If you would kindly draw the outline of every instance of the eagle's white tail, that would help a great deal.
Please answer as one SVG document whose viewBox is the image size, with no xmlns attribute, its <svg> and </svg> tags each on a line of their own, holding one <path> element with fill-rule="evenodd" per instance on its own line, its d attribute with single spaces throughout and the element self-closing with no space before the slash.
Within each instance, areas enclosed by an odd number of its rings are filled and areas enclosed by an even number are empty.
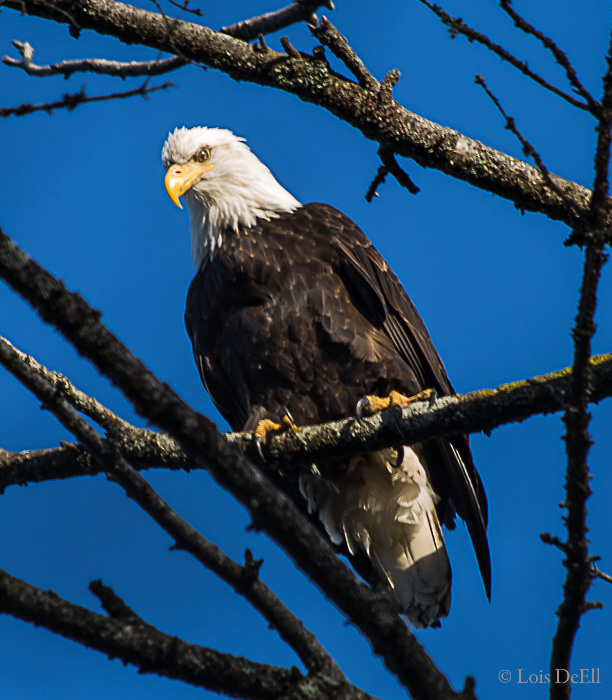
<svg viewBox="0 0 612 700">
<path fill-rule="evenodd" d="M 350 461 L 346 474 L 334 481 L 312 474 L 305 474 L 301 480 L 301 487 L 311 510 L 318 510 L 320 518 L 333 542 L 338 545 L 344 541 L 352 555 L 360 549 L 366 553 L 381 577 L 388 582 L 398 599 L 400 610 L 415 627 L 428 627 L 449 614 L 451 598 L 451 569 L 435 507 L 436 497 L 428 483 L 426 473 L 415 451 L 405 447 L 402 463 L 396 466 L 392 464 L 395 450 L 387 450 L 355 457 Z"/>
</svg>

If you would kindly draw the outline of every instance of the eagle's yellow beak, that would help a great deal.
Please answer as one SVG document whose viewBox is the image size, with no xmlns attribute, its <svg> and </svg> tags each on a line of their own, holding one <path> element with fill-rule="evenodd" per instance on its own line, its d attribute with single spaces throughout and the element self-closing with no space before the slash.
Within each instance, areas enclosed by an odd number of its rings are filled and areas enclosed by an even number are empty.
<svg viewBox="0 0 612 700">
<path fill-rule="evenodd" d="M 172 202 L 180 208 L 182 208 L 179 198 L 184 194 L 201 179 L 202 175 L 208 171 L 213 167 L 214 163 L 209 162 L 204 165 L 190 161 L 184 164 L 174 164 L 168 168 L 164 181 L 166 191 Z"/>
</svg>

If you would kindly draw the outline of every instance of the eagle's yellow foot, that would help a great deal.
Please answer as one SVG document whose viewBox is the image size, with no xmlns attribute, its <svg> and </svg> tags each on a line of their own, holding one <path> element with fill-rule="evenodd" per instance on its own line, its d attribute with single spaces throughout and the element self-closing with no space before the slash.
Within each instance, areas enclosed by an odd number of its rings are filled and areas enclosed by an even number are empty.
<svg viewBox="0 0 612 700">
<path fill-rule="evenodd" d="M 254 444 L 257 451 L 262 460 L 265 461 L 262 446 L 267 444 L 269 434 L 280 433 L 290 430 L 296 433 L 298 429 L 290 413 L 286 407 L 281 407 L 281 422 L 277 423 L 270 419 L 263 419 L 259 421 L 254 431 Z"/>
<path fill-rule="evenodd" d="M 437 392 L 433 389 L 425 389 L 417 394 L 409 397 L 402 394 L 396 391 L 391 391 L 388 397 L 380 397 L 373 395 L 367 395 L 360 400 L 357 405 L 356 410 L 357 417 L 360 418 L 366 415 L 372 415 L 377 412 L 388 409 L 401 413 L 402 407 L 409 404 L 420 401 L 429 401 L 431 405 L 437 397 Z"/>
</svg>

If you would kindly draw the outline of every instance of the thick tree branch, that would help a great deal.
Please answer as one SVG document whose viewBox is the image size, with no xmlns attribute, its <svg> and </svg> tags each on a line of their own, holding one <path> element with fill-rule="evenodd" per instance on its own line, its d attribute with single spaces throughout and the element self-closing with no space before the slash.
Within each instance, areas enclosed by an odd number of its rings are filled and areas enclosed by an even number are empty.
<svg viewBox="0 0 612 700">
<path fill-rule="evenodd" d="M 177 70 L 185 66 L 188 62 L 180 56 L 172 56 L 168 58 L 141 62 L 123 62 L 92 58 L 61 61 L 54 64 L 39 66 L 33 62 L 34 49 L 29 43 L 15 40 L 11 42 L 21 55 L 21 61 L 5 55 L 1 61 L 7 66 L 21 69 L 32 77 L 46 77 L 60 75 L 67 79 L 75 73 L 91 73 L 119 77 L 123 79 L 133 77 L 153 77 Z M 314 12 L 321 6 L 334 10 L 331 0 L 318 1 L 310 0 L 296 0 L 285 8 L 221 28 L 220 32 L 244 41 L 250 41 L 260 36 L 277 31 L 302 21 L 314 23 L 318 21 Z M 182 7 L 174 4 L 182 9 L 198 15 L 199 11 L 191 10 L 186 6 Z"/>
<path fill-rule="evenodd" d="M 400 618 L 388 592 L 370 590 L 336 555 L 330 545 L 304 515 L 259 470 L 255 469 L 238 448 L 229 444 L 208 419 L 194 411 L 166 384 L 159 381 L 100 321 L 100 313 L 88 306 L 79 295 L 68 291 L 63 284 L 22 252 L 10 238 L 0 231 L 0 274 L 16 292 L 26 299 L 46 322 L 56 327 L 81 355 L 87 358 L 124 393 L 141 415 L 173 436 L 194 459 L 195 463 L 205 464 L 214 479 L 248 509 L 255 526 L 267 532 L 367 638 L 388 667 L 415 698 L 454 698 L 457 694 Z"/>
<path fill-rule="evenodd" d="M 398 423 L 395 415 L 381 414 L 361 419 L 357 422 L 351 419 L 302 428 L 296 433 L 289 431 L 271 437 L 267 450 L 267 469 L 274 473 L 282 464 L 284 470 L 302 465 L 360 453 L 378 448 L 418 442 L 434 437 L 463 432 L 489 432 L 505 424 L 523 421 L 532 416 L 562 411 L 572 371 L 570 367 L 543 375 L 475 392 L 438 399 L 433 406 L 427 401 L 404 407 L 402 418 Z M 50 371 L 24 353 L 20 353 L 22 360 L 62 391 L 73 406 L 106 428 L 111 429 L 120 450 L 135 468 L 193 469 L 198 467 L 173 439 L 165 435 L 132 426 L 77 389 L 60 373 Z M 0 493 L 8 487 L 95 474 L 101 471 L 88 453 L 75 445 L 66 444 L 61 448 L 15 453 L 0 450 Z M 612 395 L 612 354 L 590 358 L 592 371 L 590 401 L 596 403 Z M 238 446 L 248 455 L 252 450 L 252 434 L 230 433 L 225 436 L 229 442 Z"/>
<path fill-rule="evenodd" d="M 82 27 L 113 36 L 126 43 L 137 43 L 160 50 L 180 53 L 183 57 L 230 74 L 233 78 L 281 89 L 322 107 L 359 129 L 365 137 L 385 145 L 398 156 L 411 158 L 424 167 L 431 167 L 512 201 L 519 209 L 539 212 L 576 228 L 588 210 L 590 190 L 551 174 L 563 198 L 553 193 L 536 168 L 408 111 L 392 99 L 380 100 L 378 95 L 333 73 L 324 59 L 314 56 L 291 58 L 271 50 L 261 51 L 244 42 L 187 22 L 173 21 L 171 43 L 168 37 L 167 24 L 160 15 L 108 0 L 47 0 L 44 4 L 31 0 L 5 0 L 4 7 L 61 23 L 70 23 L 70 17 Z"/>
<path fill-rule="evenodd" d="M 66 601 L 53 592 L 37 588 L 0 569 L 0 612 L 33 624 L 65 637 L 136 667 L 142 673 L 152 673 L 234 697 L 276 700 L 305 700 L 312 697 L 323 697 L 325 690 L 316 676 L 304 676 L 296 669 L 285 669 L 254 662 L 242 657 L 237 657 L 187 642 L 159 631 L 154 627 L 135 620 L 128 622 L 117 617 L 106 617 Z M 345 695 L 356 700 L 365 700 L 372 697 L 358 690 L 354 695 Z"/>
</svg>

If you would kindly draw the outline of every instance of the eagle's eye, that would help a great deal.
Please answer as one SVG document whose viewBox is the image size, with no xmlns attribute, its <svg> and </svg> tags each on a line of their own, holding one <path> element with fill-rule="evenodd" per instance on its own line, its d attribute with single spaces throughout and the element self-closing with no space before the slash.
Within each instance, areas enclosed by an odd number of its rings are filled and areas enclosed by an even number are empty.
<svg viewBox="0 0 612 700">
<path fill-rule="evenodd" d="M 194 156 L 194 160 L 200 163 L 204 163 L 209 160 L 211 153 L 209 148 L 205 148 L 203 147 L 198 150 Z"/>
</svg>

